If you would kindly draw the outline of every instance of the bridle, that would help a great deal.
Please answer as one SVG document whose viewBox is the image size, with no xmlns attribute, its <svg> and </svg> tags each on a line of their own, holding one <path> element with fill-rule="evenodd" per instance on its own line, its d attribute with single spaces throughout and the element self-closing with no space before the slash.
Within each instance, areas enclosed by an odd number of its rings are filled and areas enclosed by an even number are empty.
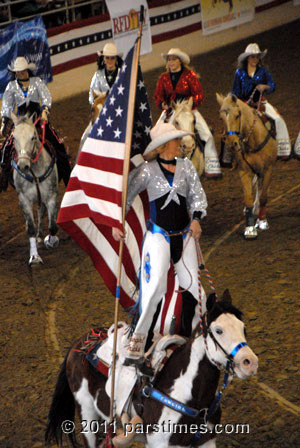
<svg viewBox="0 0 300 448">
<path fill-rule="evenodd" d="M 218 346 L 224 354 L 227 360 L 227 364 L 229 363 L 228 369 L 229 368 L 232 372 L 233 374 L 234 370 L 234 364 L 235 366 L 234 359 L 235 355 L 237 354 L 239 350 L 246 346 L 247 346 L 247 342 L 242 342 L 236 345 L 230 353 L 228 353 L 216 338 L 211 329 L 209 328 L 208 327 L 207 334 L 211 337 L 217 349 Z M 219 363 L 212 359 L 212 362 L 219 366 Z"/>
<path fill-rule="evenodd" d="M 52 154 L 50 163 L 43 174 L 41 176 L 37 177 L 30 166 L 29 170 L 31 174 L 25 173 L 20 170 L 16 161 L 12 159 L 11 163 L 13 167 L 18 173 L 22 177 L 26 180 L 31 183 L 35 183 L 37 189 L 38 203 L 40 206 L 41 202 L 41 195 L 39 185 L 41 183 L 48 178 L 53 170 L 56 160 L 54 155 Z M 27 152 L 21 149 L 18 158 L 26 159 L 33 163 L 37 163 L 45 143 L 45 122 L 42 121 L 41 126 L 43 131 L 41 144 L 39 149 L 35 154 L 34 149 L 37 147 L 39 139 L 38 138 L 38 134 L 35 126 L 41 118 L 38 118 L 34 123 L 34 127 L 35 135 L 34 144 L 31 151 L 31 156 L 28 155 Z"/>
</svg>

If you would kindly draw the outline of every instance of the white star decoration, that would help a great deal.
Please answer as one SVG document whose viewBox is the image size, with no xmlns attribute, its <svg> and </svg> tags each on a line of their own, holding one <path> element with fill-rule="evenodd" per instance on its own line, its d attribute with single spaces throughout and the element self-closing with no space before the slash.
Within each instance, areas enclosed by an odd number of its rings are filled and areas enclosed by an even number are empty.
<svg viewBox="0 0 300 448">
<path fill-rule="evenodd" d="M 97 135 L 101 137 L 102 137 L 102 135 L 104 131 L 101 126 L 98 128 Z"/>
<path fill-rule="evenodd" d="M 145 85 L 143 81 L 141 79 L 138 84 L 139 89 L 143 88 L 144 86 L 145 88 Z"/>
<path fill-rule="evenodd" d="M 118 95 L 121 95 L 119 94 L 123 95 L 123 92 L 125 88 L 121 85 L 118 87 Z"/>
<path fill-rule="evenodd" d="M 121 131 L 120 131 L 118 127 L 117 129 L 113 131 L 115 135 L 115 138 L 120 138 Z"/>
<path fill-rule="evenodd" d="M 149 126 L 150 127 L 145 126 L 145 132 L 148 136 L 150 133 L 151 127 Z"/>
<path fill-rule="evenodd" d="M 141 138 L 142 134 L 140 132 L 136 131 L 134 134 L 136 138 Z"/>
<path fill-rule="evenodd" d="M 123 109 L 121 109 L 120 104 L 116 110 L 115 108 L 116 116 L 120 116 L 121 118 L 123 111 Z"/>
<path fill-rule="evenodd" d="M 139 108 L 143 113 L 147 108 L 147 107 L 146 103 L 141 103 Z"/>
<path fill-rule="evenodd" d="M 114 103 L 116 100 L 116 98 L 112 95 L 110 98 L 110 105 L 114 105 Z"/>
<path fill-rule="evenodd" d="M 112 126 L 113 121 L 109 115 L 108 119 L 106 119 L 106 125 L 110 127 Z"/>
<path fill-rule="evenodd" d="M 126 63 L 124 63 L 122 67 L 122 72 L 126 72 L 125 71 L 127 67 Z"/>
<path fill-rule="evenodd" d="M 107 108 L 105 104 L 101 111 L 101 114 L 104 115 L 106 114 L 107 110 Z"/>
</svg>

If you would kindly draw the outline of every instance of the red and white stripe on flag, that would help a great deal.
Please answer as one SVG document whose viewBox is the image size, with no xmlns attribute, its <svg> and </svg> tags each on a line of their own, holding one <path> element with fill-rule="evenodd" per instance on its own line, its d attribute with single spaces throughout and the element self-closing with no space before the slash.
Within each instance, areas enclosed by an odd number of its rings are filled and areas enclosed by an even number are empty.
<svg viewBox="0 0 300 448">
<path fill-rule="evenodd" d="M 118 267 L 119 245 L 112 237 L 112 226 L 121 228 L 122 216 L 123 169 L 130 79 L 133 54 L 133 47 L 123 64 L 117 79 L 106 100 L 105 104 L 84 145 L 72 172 L 68 186 L 62 201 L 57 222 L 78 244 L 83 250 L 87 252 L 108 288 L 115 296 L 116 288 Z M 149 208 L 147 193 L 143 192 L 135 200 L 126 217 L 126 237 L 123 254 L 120 284 L 120 303 L 125 308 L 132 306 L 136 299 L 135 294 L 140 264 L 141 247 L 145 231 Z M 139 67 L 136 91 L 135 116 L 132 138 L 132 163 L 136 166 L 144 161 L 141 155 L 150 140 L 151 115 L 141 71 Z M 172 270 L 169 274 L 169 287 L 162 313 L 166 325 L 170 311 L 179 309 L 176 290 L 179 286 Z"/>
</svg>

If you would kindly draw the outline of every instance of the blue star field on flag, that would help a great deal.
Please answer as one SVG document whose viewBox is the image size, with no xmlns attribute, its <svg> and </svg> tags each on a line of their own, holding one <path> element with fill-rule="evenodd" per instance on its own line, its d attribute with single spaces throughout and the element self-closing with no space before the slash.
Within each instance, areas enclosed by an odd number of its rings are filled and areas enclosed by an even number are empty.
<svg viewBox="0 0 300 448">
<path fill-rule="evenodd" d="M 117 78 L 107 98 L 98 118 L 95 123 L 91 132 L 90 137 L 112 143 L 125 143 L 129 98 L 129 90 L 134 47 L 133 47 L 128 54 L 120 70 Z M 135 110 L 132 139 L 131 156 L 144 152 L 145 148 L 151 140 L 150 135 L 150 130 L 152 127 L 152 119 L 145 86 L 140 66 L 139 65 L 136 91 Z"/>
</svg>

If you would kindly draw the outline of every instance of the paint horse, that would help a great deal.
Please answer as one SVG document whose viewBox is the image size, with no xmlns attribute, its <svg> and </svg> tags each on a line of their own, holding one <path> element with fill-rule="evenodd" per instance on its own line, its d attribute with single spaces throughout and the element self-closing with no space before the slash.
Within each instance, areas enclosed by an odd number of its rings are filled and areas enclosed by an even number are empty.
<svg viewBox="0 0 300 448">
<path fill-rule="evenodd" d="M 195 137 L 189 135 L 182 138 L 181 147 L 181 152 L 183 157 L 188 157 L 193 163 L 200 178 L 204 171 L 204 155 L 201 149 L 199 144 L 197 131 L 195 131 L 195 119 L 194 115 L 192 111 L 193 101 L 192 97 L 187 100 L 176 102 L 172 102 L 171 106 L 173 110 L 168 121 L 169 121 L 178 129 L 187 131 L 193 133 Z"/>
<path fill-rule="evenodd" d="M 18 194 L 20 207 L 26 220 L 26 229 L 29 237 L 30 245 L 30 254 L 29 265 L 32 266 L 43 263 L 42 259 L 38 253 L 37 246 L 37 242 L 42 241 L 43 235 L 43 219 L 47 209 L 48 215 L 49 227 L 49 233 L 44 240 L 44 244 L 48 249 L 57 247 L 59 243 L 59 239 L 56 235 L 58 228 L 56 223 L 58 210 L 58 176 L 55 155 L 50 155 L 44 147 L 43 142 L 40 141 L 35 125 L 36 112 L 30 117 L 27 115 L 19 118 L 12 113 L 12 118 L 15 127 L 13 133 L 14 146 L 16 154 L 16 158 L 11 162 L 14 168 L 13 179 L 14 185 Z M 33 206 L 34 202 L 38 204 L 38 230 L 34 222 Z"/>
<path fill-rule="evenodd" d="M 246 226 L 244 233 L 245 239 L 253 239 L 257 238 L 257 227 L 261 230 L 267 230 L 269 226 L 266 216 L 266 207 L 268 199 L 268 189 L 270 184 L 273 168 L 277 158 L 277 146 L 276 141 L 264 124 L 258 112 L 240 100 L 235 95 L 230 94 L 225 97 L 216 93 L 217 99 L 220 106 L 220 115 L 224 123 L 225 131 L 226 144 L 232 151 L 238 168 L 244 194 Z M 257 189 L 255 202 L 253 196 L 252 187 L 255 182 Z M 255 214 L 258 208 L 258 220 L 255 219 Z"/>
<path fill-rule="evenodd" d="M 241 312 L 232 305 L 229 291 L 225 290 L 221 301 L 217 300 L 215 294 L 211 294 L 207 301 L 207 311 L 202 321 L 203 325 L 199 324 L 185 344 L 177 347 L 159 372 L 152 381 L 134 389 L 132 397 L 127 408 L 128 418 L 123 413 L 121 420 L 126 429 L 130 417 L 130 434 L 121 433 L 115 436 L 112 441 L 114 446 L 129 446 L 136 436 L 145 443 L 147 448 L 185 447 L 198 446 L 214 448 L 216 436 L 214 428 L 220 421 L 221 413 L 219 404 L 220 394 L 216 395 L 221 367 L 226 367 L 226 374 L 232 380 L 234 374 L 243 380 L 257 373 L 258 359 L 246 342 L 244 325 L 241 319 Z M 81 338 L 68 352 L 61 368 L 52 401 L 46 433 L 46 442 L 50 443 L 54 438 L 58 445 L 62 443 L 62 427 L 64 421 L 74 421 L 75 405 L 79 413 L 80 420 L 84 423 L 86 430 L 82 431 L 85 448 L 96 448 L 105 437 L 105 425 L 109 420 L 109 398 L 105 391 L 106 377 L 98 372 L 83 356 L 80 350 L 86 338 Z M 97 435 L 91 426 L 93 421 L 100 431 Z M 74 446 L 77 440 L 72 432 L 69 437 Z M 200 428 L 204 424 L 208 431 L 195 431 L 195 427 Z M 186 428 L 176 432 L 176 427 Z M 129 387 L 125 379 L 124 388 Z"/>
<path fill-rule="evenodd" d="M 107 96 L 107 92 L 102 93 L 102 92 L 97 91 L 93 91 L 93 97 L 94 99 L 93 104 L 91 107 L 91 117 L 90 121 L 83 134 L 81 138 L 78 152 L 77 156 L 77 160 L 80 152 L 83 146 L 83 145 L 92 129 L 92 128 L 100 113 L 102 109 Z"/>
</svg>

